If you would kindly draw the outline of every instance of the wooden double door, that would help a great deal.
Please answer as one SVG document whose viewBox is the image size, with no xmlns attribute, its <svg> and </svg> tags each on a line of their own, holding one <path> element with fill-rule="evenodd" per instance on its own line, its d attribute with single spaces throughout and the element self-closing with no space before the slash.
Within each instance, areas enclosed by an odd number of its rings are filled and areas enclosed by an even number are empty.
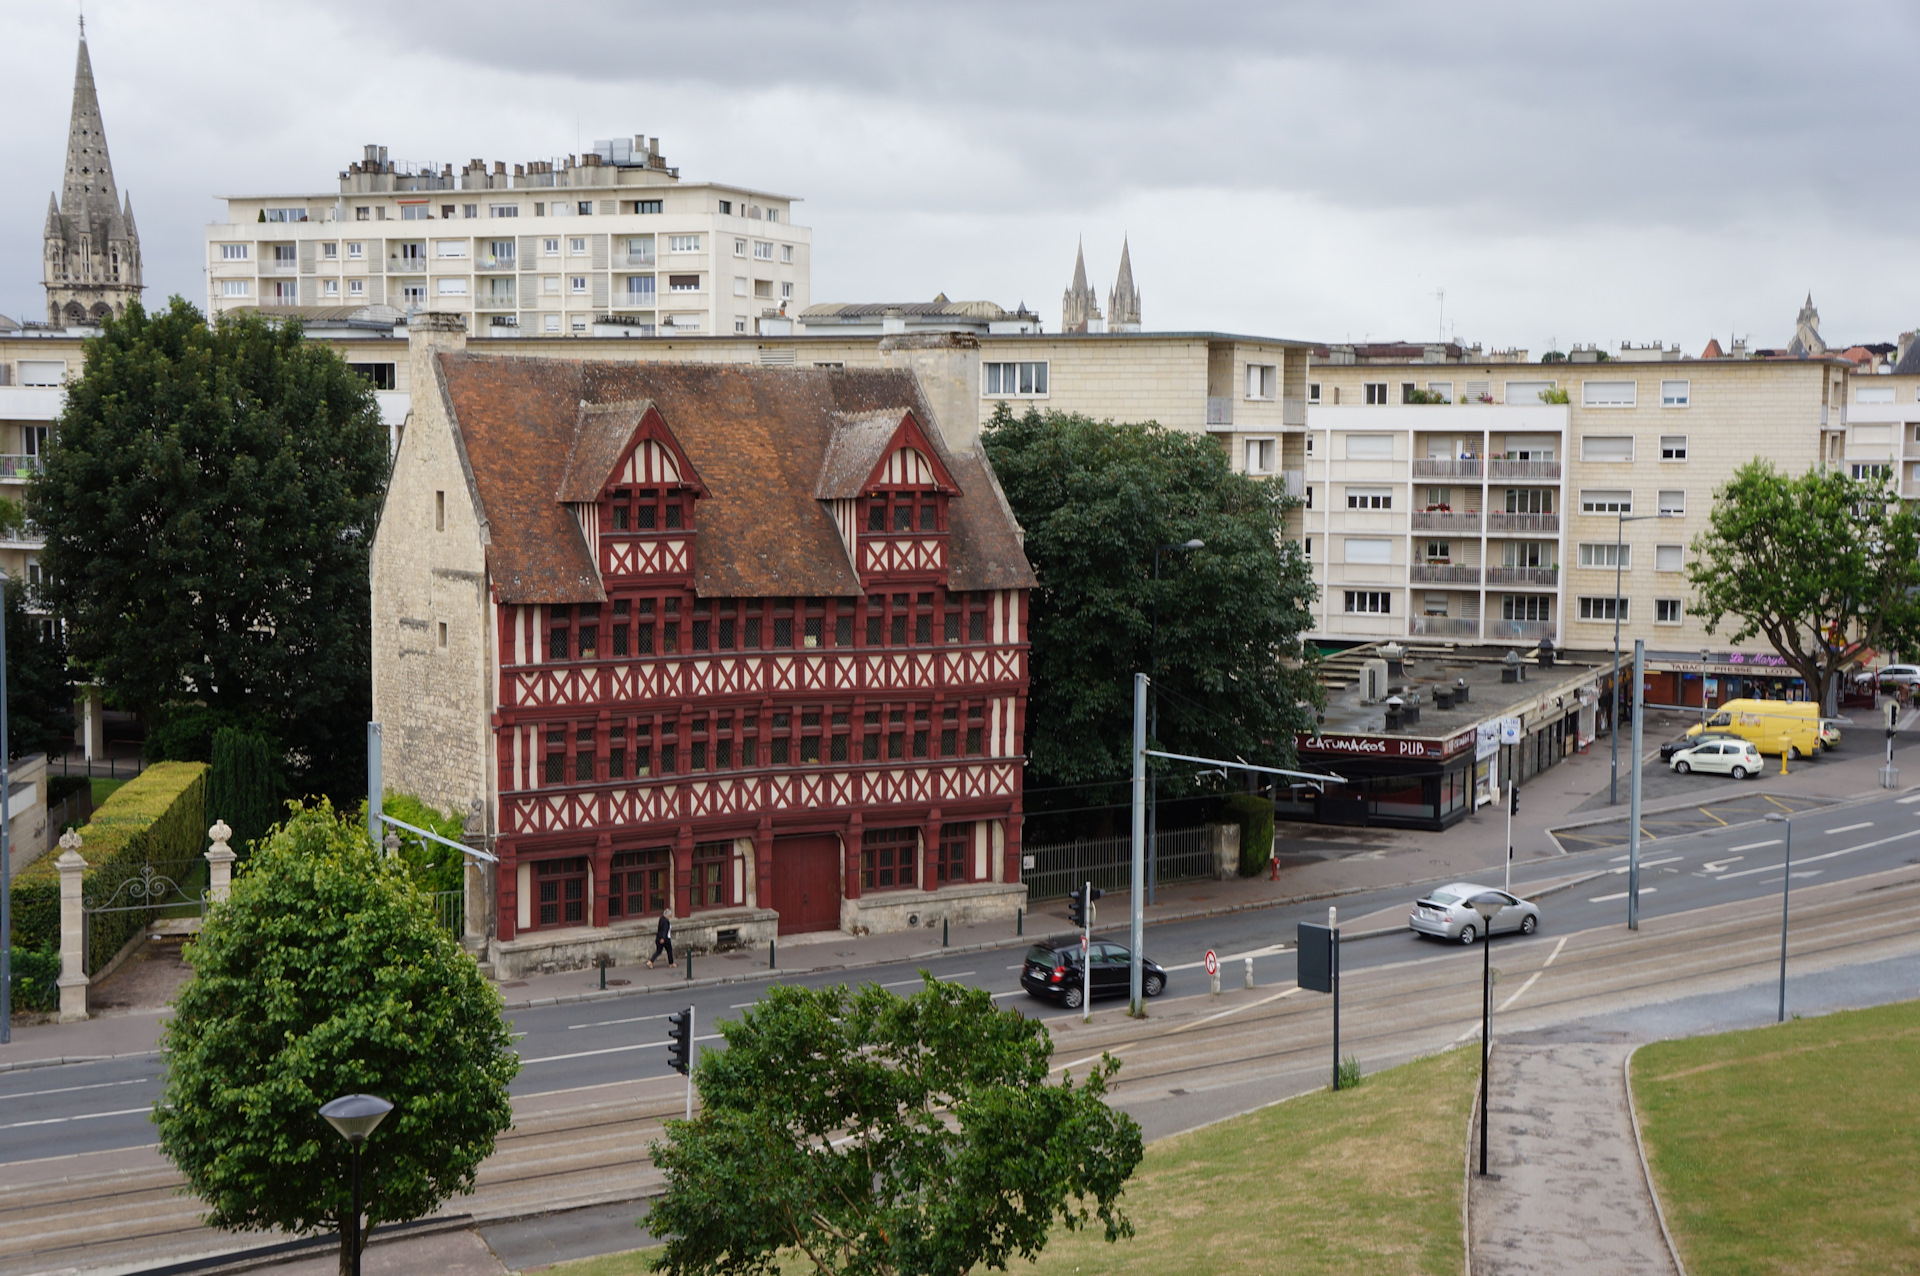
<svg viewBox="0 0 1920 1276">
<path fill-rule="evenodd" d="M 840 842 L 833 834 L 779 837 L 773 843 L 771 901 L 779 917 L 780 935 L 835 929 L 840 925 Z"/>
</svg>

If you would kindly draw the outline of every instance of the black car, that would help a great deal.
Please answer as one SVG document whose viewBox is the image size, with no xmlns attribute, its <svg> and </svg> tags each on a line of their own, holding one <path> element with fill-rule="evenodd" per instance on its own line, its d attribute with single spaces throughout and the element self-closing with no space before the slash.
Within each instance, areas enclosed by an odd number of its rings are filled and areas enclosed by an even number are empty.
<svg viewBox="0 0 1920 1276">
<path fill-rule="evenodd" d="M 1030 995 L 1060 1002 L 1070 1009 L 1081 1008 L 1087 981 L 1081 966 L 1080 937 L 1074 936 L 1034 945 L 1027 952 L 1020 976 L 1021 987 Z M 1094 998 L 1129 995 L 1131 952 L 1125 945 L 1097 940 L 1091 943 L 1091 993 Z M 1157 997 L 1166 988 L 1167 972 L 1151 959 L 1142 957 L 1142 991 L 1146 997 Z"/>
<path fill-rule="evenodd" d="M 1669 762 L 1675 753 L 1714 741 L 1739 741 L 1746 738 L 1727 732 L 1712 731 L 1689 736 L 1684 735 L 1674 740 L 1663 742 L 1660 747 L 1660 757 L 1663 762 Z"/>
</svg>

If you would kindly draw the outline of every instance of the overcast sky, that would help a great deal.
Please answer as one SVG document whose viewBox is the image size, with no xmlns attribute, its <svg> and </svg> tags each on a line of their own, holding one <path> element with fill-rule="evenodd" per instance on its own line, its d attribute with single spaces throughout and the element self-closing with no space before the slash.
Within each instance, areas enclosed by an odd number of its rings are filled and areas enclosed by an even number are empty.
<svg viewBox="0 0 1920 1276">
<path fill-rule="evenodd" d="M 1127 234 L 1148 329 L 1209 329 L 1327 340 L 1453 336 L 1494 346 L 1673 341 L 1695 354 L 1712 334 L 1784 345 L 1803 294 L 1812 290 L 1828 341 L 1889 340 L 1914 325 L 1916 172 L 1906 131 L 1920 5 L 1864 2 L 1837 9 L 1754 0 L 1738 4 L 933 4 L 359 3 L 267 7 L 228 0 L 87 0 L 91 52 L 116 179 L 135 204 L 151 305 L 177 292 L 205 306 L 202 224 L 223 216 L 220 194 L 329 191 L 364 143 L 386 144 L 395 159 L 518 162 L 578 151 L 598 138 L 655 133 L 684 178 L 744 183 L 802 197 L 796 221 L 813 229 L 815 301 L 987 300 L 1035 307 L 1054 330 L 1079 237 L 1103 305 Z M 73 4 L 0 0 L 8 123 L 0 139 L 0 313 L 44 318 L 39 259 L 47 196 L 60 186 L 76 35 Z"/>
</svg>

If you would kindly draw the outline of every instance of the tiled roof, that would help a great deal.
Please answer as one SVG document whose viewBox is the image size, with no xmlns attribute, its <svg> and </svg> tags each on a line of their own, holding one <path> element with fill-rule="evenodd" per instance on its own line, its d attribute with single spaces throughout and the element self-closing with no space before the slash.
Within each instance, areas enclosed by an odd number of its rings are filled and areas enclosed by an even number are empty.
<svg viewBox="0 0 1920 1276">
<path fill-rule="evenodd" d="M 1892 375 L 1920 375 L 1920 341 L 1915 341 L 1900 358 L 1894 368 Z"/>
<path fill-rule="evenodd" d="M 578 361 L 442 353 L 438 363 L 488 523 L 490 576 L 500 601 L 522 603 L 590 601 L 605 597 L 590 551 L 563 500 L 587 500 L 594 470 L 609 472 L 651 404 L 708 493 L 695 507 L 695 589 L 700 596 L 858 596 L 862 586 L 827 509 L 816 495 L 836 433 L 853 423 L 915 416 L 962 494 L 950 504 L 949 587 L 955 590 L 1029 588 L 1034 582 L 1014 521 L 980 453 L 947 454 L 915 377 L 904 371 L 777 368 L 732 365 Z"/>
</svg>

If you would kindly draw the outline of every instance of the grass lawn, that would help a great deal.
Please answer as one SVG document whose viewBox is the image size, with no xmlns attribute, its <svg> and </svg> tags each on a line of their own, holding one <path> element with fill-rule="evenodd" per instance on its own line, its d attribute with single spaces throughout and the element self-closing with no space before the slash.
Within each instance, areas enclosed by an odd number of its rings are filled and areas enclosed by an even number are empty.
<svg viewBox="0 0 1920 1276">
<path fill-rule="evenodd" d="M 1295 1276 L 1421 1273 L 1456 1276 L 1462 1265 L 1461 1200 L 1466 1123 L 1479 1062 L 1475 1050 L 1460 1049 L 1367 1077 L 1357 1090 L 1317 1093 L 1151 1145 L 1124 1198 L 1137 1235 L 1110 1246 L 1097 1231 L 1073 1233 L 1057 1228 L 1037 1264 L 1013 1263 L 1013 1276 L 1092 1272 L 1162 1276 Z M 648 1270 L 646 1251 L 552 1266 L 554 1276 L 634 1276 Z M 787 1267 L 796 1274 L 812 1270 L 803 1258 Z"/>
<path fill-rule="evenodd" d="M 1670 1228 L 1690 1276 L 1756 1273 L 1920 1273 L 1920 1202 L 1913 1189 L 1920 1176 L 1920 1002 L 1909 1002 L 1734 1033 L 1648 1045 L 1635 1056 L 1632 1081 L 1648 1155 Z"/>
<path fill-rule="evenodd" d="M 112 779 L 95 777 L 90 779 L 92 805 L 97 809 L 106 799 L 109 795 L 127 782 L 123 779 Z"/>
</svg>

